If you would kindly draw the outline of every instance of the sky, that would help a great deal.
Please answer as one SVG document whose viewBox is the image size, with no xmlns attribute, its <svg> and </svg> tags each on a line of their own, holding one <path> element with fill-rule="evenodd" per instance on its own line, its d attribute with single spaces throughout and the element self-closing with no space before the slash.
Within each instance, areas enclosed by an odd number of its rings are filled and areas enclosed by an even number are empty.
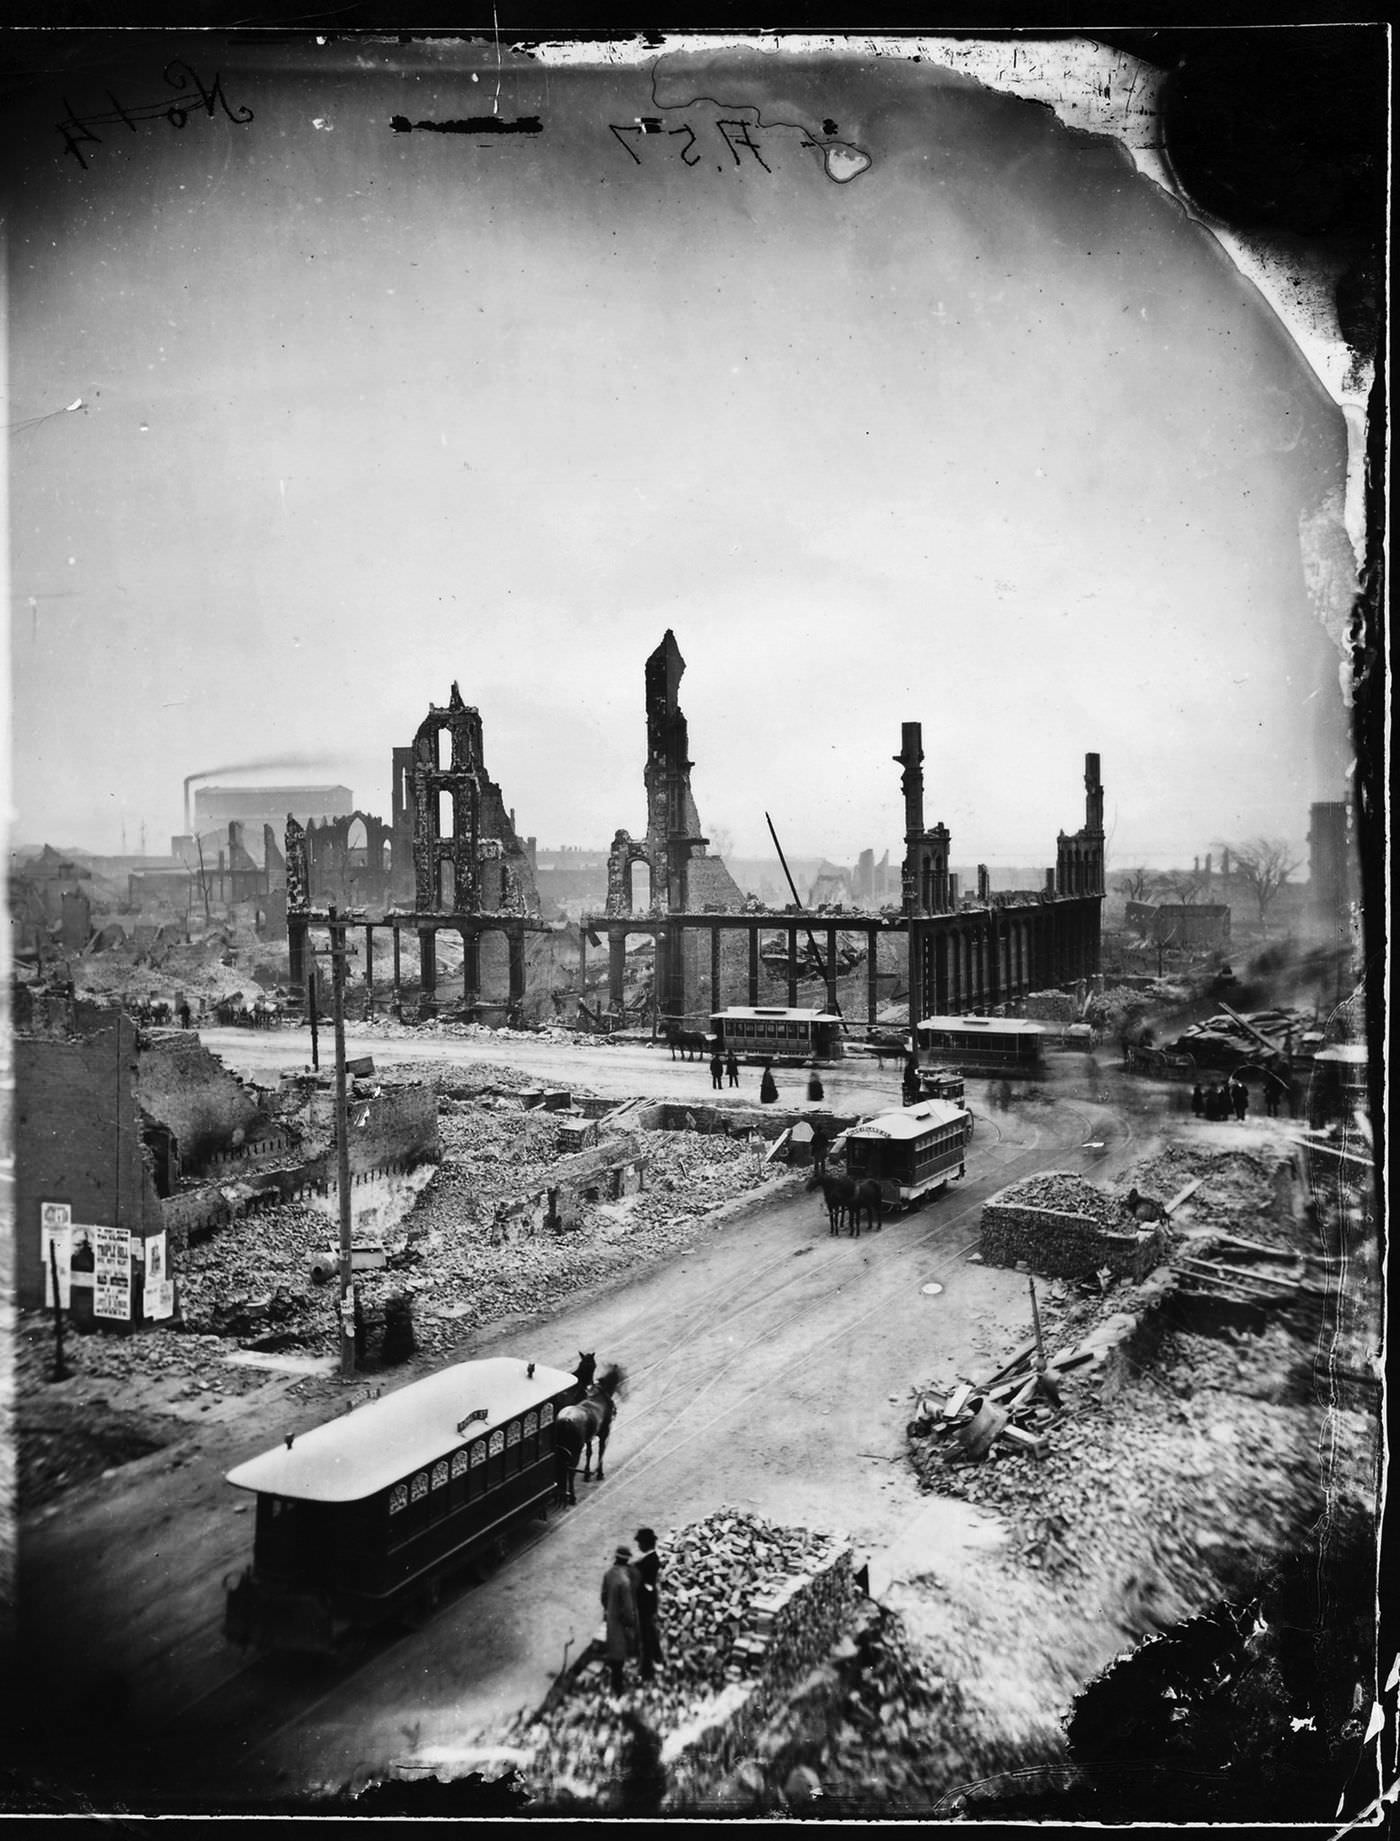
<svg viewBox="0 0 1400 1841">
<path fill-rule="evenodd" d="M 1052 863 L 1055 834 L 1084 822 L 1084 753 L 1101 755 L 1111 862 L 1177 863 L 1260 833 L 1304 843 L 1309 802 L 1343 797 L 1349 750 L 1343 681 L 1299 534 L 1334 522 L 1346 466 L 1344 424 L 1275 317 L 1209 236 L 1109 141 L 937 66 L 852 55 L 666 55 L 640 66 L 559 65 L 462 42 L 254 45 L 169 32 L 43 72 L 7 101 L 12 823 L 14 842 L 160 850 L 181 827 L 184 776 L 259 761 L 247 780 L 347 783 L 361 808 L 388 817 L 391 754 L 453 686 L 482 712 L 487 769 L 541 848 L 645 828 L 643 663 L 669 627 L 688 665 L 681 685 L 699 814 L 747 856 L 768 854 L 767 811 L 791 852 L 851 862 L 862 849 L 901 851 L 900 724 L 923 723 L 927 822 L 949 825 L 956 861 Z M 224 99 L 186 119 L 91 120 L 172 99 L 175 57 Z M 445 133 L 417 123 L 539 118 L 539 133 Z"/>
</svg>

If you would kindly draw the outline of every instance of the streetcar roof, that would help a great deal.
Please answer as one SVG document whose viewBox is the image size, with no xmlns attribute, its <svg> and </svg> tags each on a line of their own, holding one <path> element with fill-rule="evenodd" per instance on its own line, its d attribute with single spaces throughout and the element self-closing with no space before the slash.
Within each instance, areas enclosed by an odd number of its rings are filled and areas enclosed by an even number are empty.
<svg viewBox="0 0 1400 1841">
<path fill-rule="evenodd" d="M 1024 1019 L 968 1016 L 930 1016 L 919 1021 L 918 1028 L 958 1032 L 979 1031 L 991 1034 L 1010 1034 L 1043 1035 L 1046 1031 L 1042 1024 Z"/>
<path fill-rule="evenodd" d="M 313 1428 L 231 1470 L 225 1479 L 236 1487 L 260 1493 L 320 1502 L 355 1502 L 377 1493 L 503 1422 L 576 1386 L 574 1374 L 538 1365 L 527 1379 L 527 1362 L 511 1357 L 460 1362 Z M 458 1427 L 471 1414 L 485 1412 L 468 1426 Z"/>
<path fill-rule="evenodd" d="M 794 1007 L 790 1008 L 776 1007 L 731 1006 L 723 1010 L 712 1013 L 712 1020 L 724 1019 L 745 1020 L 771 1019 L 822 1022 L 841 1022 L 841 1018 L 833 1014 L 810 1008 Z"/>
<path fill-rule="evenodd" d="M 926 1135 L 929 1131 L 966 1119 L 966 1108 L 956 1104 L 931 1098 L 912 1107 L 899 1109 L 879 1116 L 847 1130 L 846 1138 L 914 1139 Z"/>
</svg>

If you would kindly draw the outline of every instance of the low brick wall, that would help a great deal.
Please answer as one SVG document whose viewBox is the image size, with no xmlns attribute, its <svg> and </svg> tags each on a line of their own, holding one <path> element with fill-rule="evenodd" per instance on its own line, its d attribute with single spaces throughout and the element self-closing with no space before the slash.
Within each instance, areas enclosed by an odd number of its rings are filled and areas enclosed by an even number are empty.
<svg viewBox="0 0 1400 1841">
<path fill-rule="evenodd" d="M 795 1683 L 835 1646 L 857 1602 L 852 1549 L 840 1545 L 809 1570 L 790 1575 L 777 1589 L 752 1599 L 750 1627 L 736 1641 L 729 1682 L 685 1726 L 672 1732 L 663 1743 L 662 1760 L 667 1776 L 666 1806 L 694 1807 L 749 1752 L 759 1731 L 771 1720 Z"/>
<path fill-rule="evenodd" d="M 981 1252 L 986 1263 L 1006 1267 L 1025 1265 L 1033 1272 L 1049 1277 L 1082 1278 L 1106 1268 L 1115 1276 L 1139 1282 L 1165 1258 L 1168 1240 L 1161 1226 L 1146 1226 L 1127 1232 L 1109 1231 L 1087 1216 L 1003 1202 L 994 1196 L 983 1206 L 981 1222 Z"/>
</svg>

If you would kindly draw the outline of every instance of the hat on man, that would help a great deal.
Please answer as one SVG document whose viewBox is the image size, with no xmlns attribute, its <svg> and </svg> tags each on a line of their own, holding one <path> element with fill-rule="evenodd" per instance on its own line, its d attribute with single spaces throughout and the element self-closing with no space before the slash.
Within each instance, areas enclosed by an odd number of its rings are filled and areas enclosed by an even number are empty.
<svg viewBox="0 0 1400 1841">
<path fill-rule="evenodd" d="M 630 1546 L 620 1545 L 615 1549 L 614 1562 L 622 1564 L 630 1563 L 632 1556 Z"/>
</svg>

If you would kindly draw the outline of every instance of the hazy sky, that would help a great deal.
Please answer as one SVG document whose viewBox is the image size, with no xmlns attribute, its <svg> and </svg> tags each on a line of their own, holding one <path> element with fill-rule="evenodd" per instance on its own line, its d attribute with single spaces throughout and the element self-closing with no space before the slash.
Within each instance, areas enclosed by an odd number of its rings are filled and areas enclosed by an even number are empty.
<svg viewBox="0 0 1400 1841">
<path fill-rule="evenodd" d="M 1343 484 L 1343 423 L 1268 310 L 1204 233 L 1109 143 L 928 64 L 757 55 L 706 66 L 665 58 L 656 94 L 648 68 L 557 68 L 460 44 L 252 47 L 174 34 L 126 44 L 121 66 L 57 69 L 7 105 L 14 837 L 108 849 L 179 830 L 183 776 L 228 762 L 304 759 L 261 778 L 346 782 L 363 808 L 389 815 L 389 757 L 456 681 L 483 716 L 487 761 L 522 829 L 546 847 L 643 829 L 643 661 L 670 626 L 689 665 L 682 686 L 700 815 L 749 855 L 767 850 L 766 809 L 795 853 L 900 852 L 899 724 L 923 722 L 928 819 L 950 825 L 956 861 L 1051 863 L 1056 830 L 1083 822 L 1083 753 L 1101 753 L 1112 857 L 1171 862 L 1262 831 L 1303 841 L 1309 801 L 1341 797 L 1348 747 L 1337 657 L 1309 596 L 1298 535 Z M 72 157 L 54 123 L 171 99 L 161 65 L 179 55 L 251 118 L 100 124 Z M 538 134 L 395 133 L 390 124 L 491 115 L 541 118 Z M 869 170 L 836 184 L 802 125 L 868 154 Z M 649 115 L 662 132 L 613 135 Z"/>
</svg>

